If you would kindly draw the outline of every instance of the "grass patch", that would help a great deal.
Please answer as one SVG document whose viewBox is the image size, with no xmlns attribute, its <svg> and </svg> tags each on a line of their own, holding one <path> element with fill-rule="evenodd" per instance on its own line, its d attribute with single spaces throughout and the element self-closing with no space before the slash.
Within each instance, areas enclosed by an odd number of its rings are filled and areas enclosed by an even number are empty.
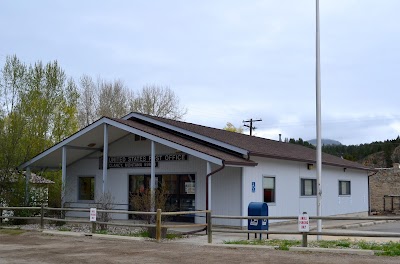
<svg viewBox="0 0 400 264">
<path fill-rule="evenodd" d="M 330 248 L 348 248 L 352 247 L 352 242 L 348 239 L 344 240 L 329 240 L 313 241 L 309 242 L 309 246 L 311 247 Z"/>
<path fill-rule="evenodd" d="M 96 232 L 94 233 L 99 234 L 108 234 L 108 230 L 96 230 Z"/>
<path fill-rule="evenodd" d="M 400 242 L 389 242 L 383 243 L 360 241 L 352 241 L 348 239 L 344 240 L 335 240 L 329 241 L 325 240 L 319 241 L 310 241 L 308 244 L 309 247 L 318 248 L 337 248 L 341 249 L 346 248 L 372 250 L 376 251 L 375 255 L 394 256 L 400 256 Z M 278 250 L 289 250 L 290 247 L 297 247 L 301 246 L 301 240 L 279 240 L 275 239 L 273 240 L 246 240 L 228 241 L 224 241 L 225 244 L 252 245 L 261 245 L 276 246 Z"/>
<path fill-rule="evenodd" d="M 301 241 L 297 240 L 281 240 L 275 239 L 273 240 L 248 240 L 228 241 L 224 241 L 225 244 L 233 244 L 252 245 L 262 245 L 275 246 L 280 250 L 289 250 L 289 247 L 297 246 L 301 246 Z"/>
<path fill-rule="evenodd" d="M 11 235 L 19 235 L 25 233 L 25 231 L 20 229 L 0 229 L 0 234 Z"/>
<path fill-rule="evenodd" d="M 369 242 L 361 241 L 357 243 L 359 245 L 361 249 L 365 249 L 377 251 L 376 255 L 395 256 L 400 256 L 400 243 L 398 242 L 394 242 L 390 241 L 390 242 L 383 243 Z"/>
<path fill-rule="evenodd" d="M 166 237 L 166 239 L 178 239 L 183 237 L 183 235 L 179 234 L 170 233 L 168 234 L 167 232 Z"/>
</svg>

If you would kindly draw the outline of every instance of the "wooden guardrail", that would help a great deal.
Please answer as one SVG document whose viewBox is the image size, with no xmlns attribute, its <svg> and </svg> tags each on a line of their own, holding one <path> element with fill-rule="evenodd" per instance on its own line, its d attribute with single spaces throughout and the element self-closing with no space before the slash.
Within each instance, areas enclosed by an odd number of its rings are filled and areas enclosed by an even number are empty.
<svg viewBox="0 0 400 264">
<path fill-rule="evenodd" d="M 212 236 L 211 225 L 205 224 L 191 224 L 169 225 L 162 224 L 162 216 L 172 216 L 190 214 L 206 214 L 206 218 L 211 222 L 211 211 L 209 210 L 186 211 L 172 212 L 162 212 L 161 209 L 157 209 L 157 212 L 128 211 L 118 210 L 103 210 L 99 209 L 95 211 L 98 213 L 109 213 L 135 215 L 153 215 L 157 218 L 154 224 L 150 224 L 146 223 L 140 224 L 120 223 L 110 222 L 92 221 L 81 219 L 78 220 L 74 219 L 54 218 L 50 217 L 45 217 L 45 211 L 55 211 L 86 212 L 90 212 L 90 208 L 58 208 L 44 207 L 43 205 L 40 207 L 0 207 L 0 220 L 5 218 L 10 219 L 23 219 L 40 220 L 40 228 L 43 229 L 45 221 L 59 221 L 69 223 L 75 223 L 92 224 L 91 231 L 93 234 L 96 230 L 96 225 L 124 226 L 131 227 L 142 227 L 146 228 L 151 227 L 156 228 L 156 240 L 160 242 L 161 236 L 162 228 L 181 228 L 204 227 L 207 231 L 209 244 L 212 242 Z M 3 210 L 9 211 L 22 210 L 40 210 L 40 215 L 38 216 L 25 217 L 19 216 L 3 216 Z"/>
<path fill-rule="evenodd" d="M 103 224 L 113 226 L 142 227 L 152 227 L 156 229 L 156 240 L 161 241 L 161 233 L 163 228 L 186 228 L 203 227 L 207 230 L 208 243 L 212 243 L 212 232 L 236 233 L 275 234 L 302 235 L 303 239 L 303 246 L 307 246 L 307 236 L 312 235 L 347 236 L 350 237 L 393 237 L 400 238 L 400 233 L 376 232 L 372 233 L 360 232 L 330 232 L 324 231 L 320 232 L 314 231 L 307 232 L 268 230 L 247 230 L 223 229 L 213 228 L 212 223 L 212 219 L 257 219 L 280 220 L 297 220 L 299 216 L 234 216 L 212 215 L 210 210 L 185 211 L 177 212 L 164 212 L 160 209 L 155 212 L 127 211 L 119 210 L 97 210 L 98 213 L 111 213 L 137 215 L 155 215 L 155 222 L 150 224 L 142 223 L 137 224 L 109 222 L 91 221 L 82 219 L 78 220 L 74 219 L 64 219 L 48 217 L 45 216 L 45 211 L 61 211 L 84 212 L 90 212 L 90 208 L 55 208 L 40 206 L 42 207 L 0 207 L 0 220 L 5 218 L 14 219 L 34 219 L 40 221 L 40 228 L 43 229 L 45 221 L 61 221 L 69 223 L 79 223 L 92 224 L 92 232 L 96 232 L 96 225 Z M 163 224 L 162 218 L 168 216 L 184 215 L 187 214 L 206 214 L 206 224 Z M 309 220 L 364 220 L 368 221 L 391 220 L 400 221 L 400 217 L 396 216 L 383 216 L 361 217 L 339 216 L 309 216 Z M 10 211 L 21 210 L 39 210 L 40 214 L 32 217 L 12 216 L 3 216 L 1 212 L 4 210 Z"/>
<path fill-rule="evenodd" d="M 322 235 L 336 236 L 359 237 L 391 237 L 400 238 L 400 233 L 378 232 L 371 233 L 361 232 L 329 232 L 323 231 L 319 232 L 315 231 L 306 232 L 286 231 L 279 231 L 251 230 L 249 233 L 249 230 L 231 230 L 227 231 L 226 229 L 213 229 L 213 232 L 238 233 L 272 234 L 297 235 L 302 235 L 302 246 L 307 248 L 308 235 L 313 235 L 317 236 Z M 393 220 L 400 221 L 400 216 L 384 216 L 362 217 L 338 216 L 309 216 L 309 220 L 316 220 L 320 219 L 323 220 L 363 220 L 372 221 L 389 220 Z M 284 220 L 298 220 L 298 216 L 233 216 L 213 215 L 212 218 L 219 219 L 253 219 Z"/>
</svg>

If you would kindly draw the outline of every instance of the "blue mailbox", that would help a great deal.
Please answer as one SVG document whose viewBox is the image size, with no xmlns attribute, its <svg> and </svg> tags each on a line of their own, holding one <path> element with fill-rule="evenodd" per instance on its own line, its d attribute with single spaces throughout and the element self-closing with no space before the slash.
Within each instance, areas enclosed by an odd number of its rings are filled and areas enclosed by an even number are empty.
<svg viewBox="0 0 400 264">
<path fill-rule="evenodd" d="M 268 207 L 267 203 L 261 202 L 250 202 L 248 206 L 248 216 L 268 216 Z M 268 230 L 268 223 L 269 223 L 268 219 L 248 219 L 248 230 Z M 256 233 L 254 237 L 257 237 Z M 248 234 L 248 239 L 249 237 L 249 232 Z M 260 235 L 260 240 L 261 238 L 261 233 Z M 268 234 L 267 237 L 268 239 Z"/>
</svg>

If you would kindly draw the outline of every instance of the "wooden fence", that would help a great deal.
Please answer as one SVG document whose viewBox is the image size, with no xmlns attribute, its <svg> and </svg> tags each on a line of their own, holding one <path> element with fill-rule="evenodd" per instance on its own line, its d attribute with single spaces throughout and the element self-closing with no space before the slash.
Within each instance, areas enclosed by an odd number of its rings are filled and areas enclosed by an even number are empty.
<svg viewBox="0 0 400 264">
<path fill-rule="evenodd" d="M 40 221 L 40 228 L 43 230 L 45 221 L 62 221 L 68 223 L 77 223 L 92 224 L 91 232 L 96 232 L 96 225 L 102 225 L 136 227 L 143 227 L 147 228 L 152 227 L 156 229 L 156 240 L 161 241 L 161 233 L 163 228 L 188 228 L 203 227 L 206 231 L 208 238 L 208 243 L 212 243 L 212 236 L 213 232 L 228 233 L 246 233 L 265 234 L 302 235 L 303 239 L 303 246 L 307 246 L 307 237 L 310 235 L 320 236 L 319 235 L 356 237 L 389 237 L 400 238 L 400 233 L 380 232 L 328 232 L 324 231 L 320 232 L 314 231 L 307 232 L 268 230 L 244 230 L 230 229 L 212 228 L 212 219 L 233 219 L 286 220 L 297 220 L 299 216 L 234 216 L 212 215 L 211 210 L 186 211 L 174 212 L 162 212 L 160 208 L 155 212 L 124 211 L 120 210 L 97 210 L 97 213 L 110 213 L 134 215 L 151 215 L 155 216 L 155 223 L 151 224 L 142 223 L 138 224 L 109 222 L 91 221 L 82 219 L 78 220 L 74 219 L 66 219 L 46 217 L 46 212 L 51 211 L 59 211 L 90 212 L 90 208 L 83 208 L 79 209 L 73 208 L 53 208 L 41 206 L 42 207 L 0 207 L 0 224 L 3 218 L 14 219 L 28 219 Z M 190 214 L 206 214 L 206 224 L 184 224 L 168 225 L 162 223 L 162 217 L 165 216 L 187 215 Z M 309 220 L 362 220 L 369 221 L 392 220 L 400 221 L 400 217 L 396 216 L 351 217 L 341 216 L 310 216 Z M 3 216 L 3 210 L 9 211 L 22 210 L 36 210 L 40 212 L 37 216 L 24 217 L 20 216 Z"/>
<path fill-rule="evenodd" d="M 267 234 L 298 235 L 302 235 L 302 246 L 307 248 L 308 235 L 321 236 L 321 235 L 334 236 L 359 237 L 389 237 L 400 238 L 400 233 L 384 232 L 372 232 L 374 233 L 366 232 L 332 232 L 320 231 L 322 232 L 314 231 L 307 232 L 291 231 L 285 231 L 263 230 L 237 230 L 215 229 L 213 227 L 212 232 L 231 233 L 244 233 Z M 336 216 L 309 216 L 309 220 L 354 220 L 359 221 L 363 220 L 368 221 L 372 221 L 393 220 L 400 221 L 400 216 L 386 216 L 364 217 Z M 211 218 L 214 219 L 244 219 L 279 220 L 298 220 L 298 216 L 234 216 L 212 215 Z"/>
<path fill-rule="evenodd" d="M 96 226 L 99 225 L 122 226 L 131 227 L 156 228 L 156 235 L 155 237 L 157 241 L 161 241 L 161 233 L 163 228 L 188 228 L 202 227 L 207 230 L 208 238 L 208 242 L 212 244 L 211 229 L 211 225 L 205 224 L 191 224 L 168 225 L 162 223 L 162 216 L 190 215 L 188 214 L 205 214 L 207 221 L 211 223 L 211 211 L 209 210 L 188 211 L 172 212 L 164 212 L 160 209 L 157 209 L 157 212 L 128 211 L 118 210 L 106 210 L 96 209 L 97 213 L 121 214 L 136 215 L 151 215 L 155 216 L 155 224 L 141 223 L 137 224 L 131 223 L 123 223 L 109 222 L 93 221 L 82 219 L 71 219 L 48 217 L 45 216 L 47 211 L 74 212 L 90 212 L 90 208 L 56 208 L 44 207 L 43 205 L 40 207 L 0 207 L 0 224 L 3 219 L 22 219 L 39 221 L 41 230 L 42 228 L 43 230 L 45 221 L 57 221 L 69 223 L 79 223 L 92 225 L 91 229 L 92 233 L 96 232 Z M 3 211 L 16 211 L 18 210 L 40 211 L 40 215 L 27 217 L 19 216 L 3 216 Z"/>
</svg>

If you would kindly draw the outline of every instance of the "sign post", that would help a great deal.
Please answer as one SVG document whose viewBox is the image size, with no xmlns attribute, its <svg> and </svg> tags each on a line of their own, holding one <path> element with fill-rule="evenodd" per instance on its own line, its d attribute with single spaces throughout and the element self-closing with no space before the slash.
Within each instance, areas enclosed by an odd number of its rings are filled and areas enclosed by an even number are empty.
<svg viewBox="0 0 400 264">
<path fill-rule="evenodd" d="M 302 234 L 303 238 L 302 241 L 302 245 L 303 247 L 307 247 L 307 234 L 309 231 L 309 217 L 307 213 L 306 212 L 302 212 L 304 213 L 298 217 L 298 231 L 304 233 Z"/>
<path fill-rule="evenodd" d="M 96 231 L 96 227 L 97 213 L 97 209 L 95 208 L 90 208 L 90 212 L 89 216 L 90 218 L 90 222 L 92 222 L 92 233 L 95 233 Z"/>
<path fill-rule="evenodd" d="M 91 222 L 95 222 L 97 217 L 97 209 L 95 208 L 90 208 L 90 220 Z"/>
</svg>

